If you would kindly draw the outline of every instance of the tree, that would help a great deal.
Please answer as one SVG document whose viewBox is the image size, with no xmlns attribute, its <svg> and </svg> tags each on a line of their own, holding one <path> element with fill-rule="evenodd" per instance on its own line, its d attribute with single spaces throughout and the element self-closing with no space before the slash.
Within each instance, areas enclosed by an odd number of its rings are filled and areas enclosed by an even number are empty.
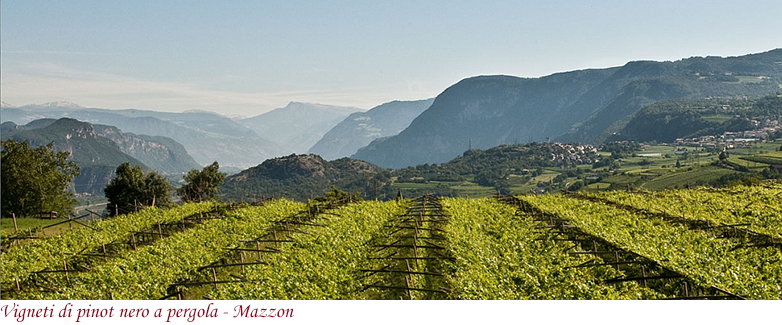
<svg viewBox="0 0 782 325">
<path fill-rule="evenodd" d="M 177 190 L 178 195 L 186 202 L 199 202 L 213 199 L 219 191 L 219 186 L 225 181 L 226 173 L 219 172 L 219 165 L 216 161 L 212 164 L 204 167 L 202 171 L 195 169 L 189 171 L 183 178 L 187 183 Z"/>
<path fill-rule="evenodd" d="M 2 141 L 1 174 L 2 217 L 10 217 L 12 212 L 19 216 L 30 216 L 42 211 L 55 211 L 60 215 L 69 214 L 76 201 L 67 188 L 74 177 L 79 176 L 79 168 L 75 163 L 67 161 L 69 152 L 54 152 L 53 143 L 35 148 L 30 148 L 27 141 L 19 142 L 12 140 Z"/>
<path fill-rule="evenodd" d="M 580 180 L 578 180 L 569 186 L 567 190 L 570 191 L 577 191 L 584 187 L 584 182 Z"/>
<path fill-rule="evenodd" d="M 141 167 L 137 166 L 131 167 L 129 163 L 125 162 L 116 169 L 116 177 L 110 181 L 104 190 L 105 195 L 109 201 L 107 209 L 110 215 L 122 214 L 132 212 L 141 207 L 147 206 L 168 207 L 173 204 L 170 193 L 172 189 L 167 180 L 155 172 L 151 172 L 145 175 Z"/>
</svg>

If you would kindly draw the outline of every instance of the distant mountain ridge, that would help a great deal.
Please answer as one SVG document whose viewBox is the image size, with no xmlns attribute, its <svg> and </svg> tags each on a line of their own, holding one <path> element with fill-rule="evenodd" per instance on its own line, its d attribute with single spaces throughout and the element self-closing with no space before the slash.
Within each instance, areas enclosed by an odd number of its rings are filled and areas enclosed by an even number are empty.
<svg viewBox="0 0 782 325">
<path fill-rule="evenodd" d="M 74 108 L 74 105 L 60 106 L 44 105 L 29 105 L 18 107 L 3 107 L 1 120 L 24 124 L 37 119 L 68 117 L 95 124 L 111 125 L 130 133 L 169 137 L 184 146 L 192 157 L 202 166 L 217 161 L 222 165 L 248 167 L 280 154 L 285 151 L 276 144 L 260 137 L 253 131 L 228 118 L 215 113 L 203 112 L 168 113 L 134 109 L 114 110 L 95 108 Z"/>
<path fill-rule="evenodd" d="M 80 175 L 74 179 L 75 191 L 80 193 L 103 194 L 102 190 L 112 177 L 116 167 L 125 162 L 148 169 L 148 167 L 136 159 L 122 152 L 117 145 L 111 140 L 97 135 L 94 128 L 91 124 L 68 118 L 64 118 L 57 120 L 40 120 L 21 127 L 11 122 L 2 123 L 2 140 L 10 139 L 21 142 L 27 140 L 31 147 L 37 147 L 53 142 L 55 151 L 66 151 L 70 153 L 70 159 L 80 167 Z"/>
<path fill-rule="evenodd" d="M 96 124 L 94 127 L 97 135 L 112 140 L 117 144 L 121 151 L 139 160 L 152 169 L 164 174 L 175 175 L 185 173 L 193 169 L 200 169 L 202 166 L 195 161 L 187 152 L 183 145 L 170 138 L 161 136 L 135 135 L 137 134 L 122 131 L 116 127 Z"/>
<path fill-rule="evenodd" d="M 330 130 L 314 145 L 308 151 L 329 160 L 351 156 L 359 149 L 367 145 L 374 139 L 396 135 L 407 127 L 414 118 L 432 105 L 433 99 L 413 101 L 394 101 L 382 104 L 364 112 L 357 112 L 350 115 Z"/>
<path fill-rule="evenodd" d="M 63 118 L 58 120 L 52 119 L 35 120 L 23 126 L 19 126 L 12 122 L 2 122 L 2 138 L 20 141 L 28 140 L 31 146 L 39 146 L 54 142 L 56 150 L 71 152 L 71 158 L 82 170 L 86 178 L 80 176 L 75 180 L 77 193 L 85 192 L 102 195 L 102 186 L 111 178 L 116 167 L 125 162 L 141 166 L 145 169 L 152 169 L 162 174 L 179 175 L 193 169 L 202 168 L 187 152 L 183 146 L 170 138 L 156 136 L 136 135 L 132 133 L 124 133 L 116 127 L 83 122 L 73 119 Z"/>
<path fill-rule="evenodd" d="M 263 114 L 237 121 L 242 125 L 254 131 L 262 137 L 278 143 L 283 149 L 282 154 L 298 153 L 303 154 L 323 137 L 326 133 L 352 113 L 362 111 L 353 107 L 345 107 L 308 103 L 290 102 L 287 106 L 273 110 Z"/>
<path fill-rule="evenodd" d="M 399 168 L 427 163 L 441 163 L 456 157 L 469 148 L 483 149 L 503 144 L 553 140 L 564 142 L 598 143 L 610 136 L 612 128 L 621 129 L 621 122 L 645 105 L 664 99 L 747 96 L 758 97 L 779 91 L 782 80 L 782 48 L 768 52 L 729 58 L 710 57 L 704 58 L 691 58 L 673 62 L 635 61 L 619 67 L 573 71 L 537 78 L 521 78 L 509 76 L 479 76 L 465 79 L 443 91 L 429 108 L 412 121 L 409 127 L 395 136 L 375 140 L 351 157 L 389 168 Z"/>
</svg>

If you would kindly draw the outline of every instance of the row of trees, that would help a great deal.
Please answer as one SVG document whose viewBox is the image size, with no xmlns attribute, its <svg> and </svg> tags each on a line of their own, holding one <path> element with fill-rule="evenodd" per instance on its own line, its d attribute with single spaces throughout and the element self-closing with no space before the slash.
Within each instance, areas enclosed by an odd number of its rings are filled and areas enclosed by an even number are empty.
<svg viewBox="0 0 782 325">
<path fill-rule="evenodd" d="M 166 179 L 154 172 L 145 173 L 139 166 L 131 166 L 126 162 L 119 166 L 116 171 L 116 177 L 110 181 L 104 190 L 106 196 L 109 200 L 108 205 L 109 216 L 131 212 L 143 206 L 170 207 L 173 203 L 171 195 L 172 187 Z M 219 185 L 224 182 L 226 174 L 219 172 L 219 165 L 217 161 L 201 170 L 193 169 L 183 177 L 187 183 L 175 191 L 184 202 L 199 202 L 214 199 L 219 190 Z"/>
<path fill-rule="evenodd" d="M 27 141 L 21 142 L 8 140 L 2 142 L 2 154 L 0 168 L 2 172 L 1 185 L 2 217 L 10 217 L 12 212 L 19 216 L 32 216 L 43 211 L 54 211 L 61 215 L 69 214 L 76 202 L 68 190 L 69 185 L 73 178 L 79 175 L 79 167 L 74 163 L 68 161 L 69 152 L 55 152 L 52 144 L 31 149 Z M 153 171 L 146 173 L 138 166 L 132 166 L 127 162 L 120 165 L 116 170 L 116 175 L 105 188 L 104 192 L 109 201 L 107 209 L 109 215 L 128 213 L 145 206 L 169 207 L 173 204 L 172 195 L 174 191 L 167 179 Z M 192 201 L 197 202 L 214 199 L 227 174 L 219 172 L 219 164 L 215 162 L 201 170 L 193 169 L 182 177 L 187 183 L 175 191 L 184 202 Z"/>
</svg>

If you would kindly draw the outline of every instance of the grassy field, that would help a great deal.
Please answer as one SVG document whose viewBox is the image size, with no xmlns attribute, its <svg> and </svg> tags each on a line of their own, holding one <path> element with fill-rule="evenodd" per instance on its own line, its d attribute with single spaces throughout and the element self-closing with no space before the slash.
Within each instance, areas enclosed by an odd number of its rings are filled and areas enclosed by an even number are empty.
<svg viewBox="0 0 782 325">
<path fill-rule="evenodd" d="M 740 157 L 740 159 L 751 162 L 750 164 L 762 164 L 766 165 L 770 164 L 777 165 L 782 165 L 782 152 L 771 152 L 771 153 L 754 156 L 746 157 Z"/>
<path fill-rule="evenodd" d="M 589 185 L 585 187 L 589 190 L 605 190 L 613 184 L 606 182 L 599 182 L 597 183 L 589 184 Z"/>
<path fill-rule="evenodd" d="M 642 187 L 649 190 L 660 190 L 672 188 L 681 188 L 686 187 L 699 181 L 706 181 L 706 182 L 718 179 L 723 176 L 728 174 L 735 173 L 735 171 L 728 169 L 710 166 L 705 166 L 701 167 L 695 167 L 690 170 L 688 168 L 684 170 L 671 173 L 654 179 L 643 184 Z"/>
<path fill-rule="evenodd" d="M 756 76 L 734 76 L 739 79 L 738 83 L 760 83 L 766 80 L 762 77 Z"/>
<path fill-rule="evenodd" d="M 733 117 L 729 115 L 715 114 L 713 115 L 706 115 L 702 116 L 703 119 L 710 122 L 723 123 L 731 119 Z"/>
<path fill-rule="evenodd" d="M 395 189 L 423 189 L 432 188 L 436 187 L 437 184 L 433 182 L 427 183 L 406 183 L 396 182 L 398 183 L 393 183 L 392 187 Z"/>
<path fill-rule="evenodd" d="M 461 197 L 468 197 L 472 198 L 487 197 L 492 196 L 496 194 L 496 190 L 494 188 L 475 185 L 473 186 L 453 186 L 452 188 L 457 191 L 458 195 Z"/>
<path fill-rule="evenodd" d="M 25 218 L 17 218 L 16 222 L 18 229 L 22 230 L 31 228 L 47 226 L 63 221 L 63 219 L 44 219 L 23 217 Z M 15 231 L 13 220 L 12 218 L 0 218 L 0 233 L 4 234 L 11 233 Z M 70 227 L 67 223 L 48 228 L 44 230 L 42 235 L 47 236 L 56 234 Z M 72 227 L 82 227 L 81 225 L 73 224 Z"/>
<path fill-rule="evenodd" d="M 746 159 L 751 157 L 732 156 L 727 159 L 727 162 L 740 166 L 745 167 L 752 171 L 760 171 L 768 167 L 768 164 L 764 164 Z"/>
<path fill-rule="evenodd" d="M 491 196 L 496 194 L 496 190 L 494 188 L 490 187 L 481 186 L 473 182 L 463 181 L 465 182 L 451 182 L 433 181 L 426 183 L 396 183 L 392 184 L 393 189 L 409 190 L 434 189 L 439 185 L 447 185 L 457 192 L 457 195 L 463 197 L 470 197 L 474 198 Z"/>
</svg>

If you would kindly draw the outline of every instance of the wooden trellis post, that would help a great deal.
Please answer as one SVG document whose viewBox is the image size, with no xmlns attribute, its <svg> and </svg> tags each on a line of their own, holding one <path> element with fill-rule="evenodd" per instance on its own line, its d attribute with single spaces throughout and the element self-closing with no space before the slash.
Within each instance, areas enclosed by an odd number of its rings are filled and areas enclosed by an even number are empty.
<svg viewBox="0 0 782 325">
<path fill-rule="evenodd" d="M 214 268 L 212 268 L 212 273 L 214 284 L 215 291 L 216 290 L 218 290 L 217 282 L 216 269 Z"/>
</svg>

